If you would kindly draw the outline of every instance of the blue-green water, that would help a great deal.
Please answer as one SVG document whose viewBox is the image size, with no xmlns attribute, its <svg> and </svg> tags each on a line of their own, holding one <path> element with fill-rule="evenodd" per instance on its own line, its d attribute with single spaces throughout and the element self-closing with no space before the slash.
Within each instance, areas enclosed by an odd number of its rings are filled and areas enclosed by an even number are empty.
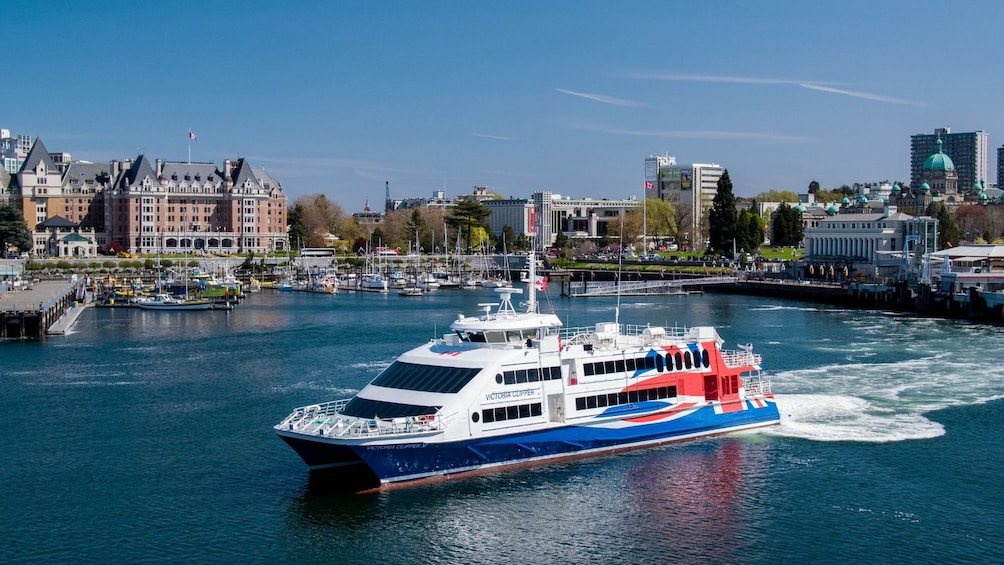
<svg viewBox="0 0 1004 565">
<path fill-rule="evenodd" d="M 1003 562 L 1004 554 L 1004 330 L 994 327 L 747 297 L 707 295 L 623 300 L 620 318 L 623 323 L 714 324 L 731 346 L 752 341 L 771 371 L 783 416 L 782 425 L 768 432 L 710 439 L 564 464 L 519 470 L 368 495 L 336 495 L 310 481 L 304 464 L 270 430 L 292 407 L 352 395 L 401 352 L 445 331 L 458 312 L 474 313 L 477 303 L 491 300 L 488 291 L 444 291 L 421 298 L 363 294 L 323 295 L 259 294 L 231 312 L 162 312 L 89 309 L 68 335 L 43 342 L 0 344 L 0 562 L 195 562 L 486 563 L 619 562 L 628 563 Z M 614 299 L 553 299 L 544 303 L 574 327 L 614 317 Z"/>
</svg>

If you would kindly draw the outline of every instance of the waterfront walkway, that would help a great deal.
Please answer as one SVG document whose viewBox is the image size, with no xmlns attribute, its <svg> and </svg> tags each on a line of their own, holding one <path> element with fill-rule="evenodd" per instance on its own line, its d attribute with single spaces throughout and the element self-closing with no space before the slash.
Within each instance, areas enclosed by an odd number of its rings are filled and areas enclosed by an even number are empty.
<svg viewBox="0 0 1004 565">
<path fill-rule="evenodd" d="M 0 296 L 0 339 L 38 339 L 51 334 L 63 334 L 79 316 L 85 302 L 84 279 L 66 280 L 42 281 L 36 282 L 25 288 L 4 291 Z"/>
</svg>

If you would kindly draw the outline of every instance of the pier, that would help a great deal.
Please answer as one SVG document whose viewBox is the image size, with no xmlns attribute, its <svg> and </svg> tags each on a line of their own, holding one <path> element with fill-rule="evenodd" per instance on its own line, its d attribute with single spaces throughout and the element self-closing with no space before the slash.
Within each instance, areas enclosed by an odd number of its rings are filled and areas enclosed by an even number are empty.
<svg viewBox="0 0 1004 565">
<path fill-rule="evenodd" d="M 48 335 L 62 333 L 76 317 L 84 305 L 86 293 L 85 281 L 82 277 L 78 279 L 37 282 L 26 288 L 7 291 L 0 295 L 0 340 L 40 340 Z"/>
</svg>

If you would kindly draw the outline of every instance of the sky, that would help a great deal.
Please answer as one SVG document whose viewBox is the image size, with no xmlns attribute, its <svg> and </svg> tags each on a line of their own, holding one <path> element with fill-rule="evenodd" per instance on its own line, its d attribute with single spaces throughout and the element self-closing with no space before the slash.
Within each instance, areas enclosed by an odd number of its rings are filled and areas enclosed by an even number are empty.
<svg viewBox="0 0 1004 565">
<path fill-rule="evenodd" d="M 42 139 L 48 150 L 95 162 L 137 157 L 214 162 L 244 157 L 279 181 L 291 202 L 303 195 L 324 194 L 352 214 L 368 202 L 381 210 L 387 181 L 393 198 L 425 198 L 442 189 L 450 199 L 482 185 L 503 196 L 521 198 L 542 190 L 579 198 L 626 198 L 643 194 L 644 159 L 650 155 L 673 154 L 681 164 L 717 162 L 728 170 L 738 197 L 774 189 L 804 192 L 813 179 L 825 187 L 884 180 L 909 182 L 910 136 L 949 126 L 953 132 L 987 131 L 990 144 L 990 182 L 996 182 L 996 150 L 1004 141 L 1002 102 L 1004 42 L 999 39 L 1004 2 L 846 0 L 841 2 L 771 1 L 380 1 L 55 1 L 45 3 L 0 1 L 0 24 L 7 60 L 0 128 Z"/>
</svg>

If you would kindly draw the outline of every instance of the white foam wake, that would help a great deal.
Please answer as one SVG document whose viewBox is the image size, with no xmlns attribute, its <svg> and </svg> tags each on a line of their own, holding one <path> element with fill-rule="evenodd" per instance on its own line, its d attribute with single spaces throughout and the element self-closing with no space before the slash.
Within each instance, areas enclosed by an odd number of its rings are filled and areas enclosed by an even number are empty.
<svg viewBox="0 0 1004 565">
<path fill-rule="evenodd" d="M 781 426 L 766 431 L 773 435 L 823 441 L 887 442 L 938 437 L 945 433 L 943 426 L 926 418 L 922 413 L 911 411 L 899 412 L 877 406 L 865 399 L 849 396 L 822 394 L 784 394 L 776 396 L 781 418 Z"/>
</svg>

